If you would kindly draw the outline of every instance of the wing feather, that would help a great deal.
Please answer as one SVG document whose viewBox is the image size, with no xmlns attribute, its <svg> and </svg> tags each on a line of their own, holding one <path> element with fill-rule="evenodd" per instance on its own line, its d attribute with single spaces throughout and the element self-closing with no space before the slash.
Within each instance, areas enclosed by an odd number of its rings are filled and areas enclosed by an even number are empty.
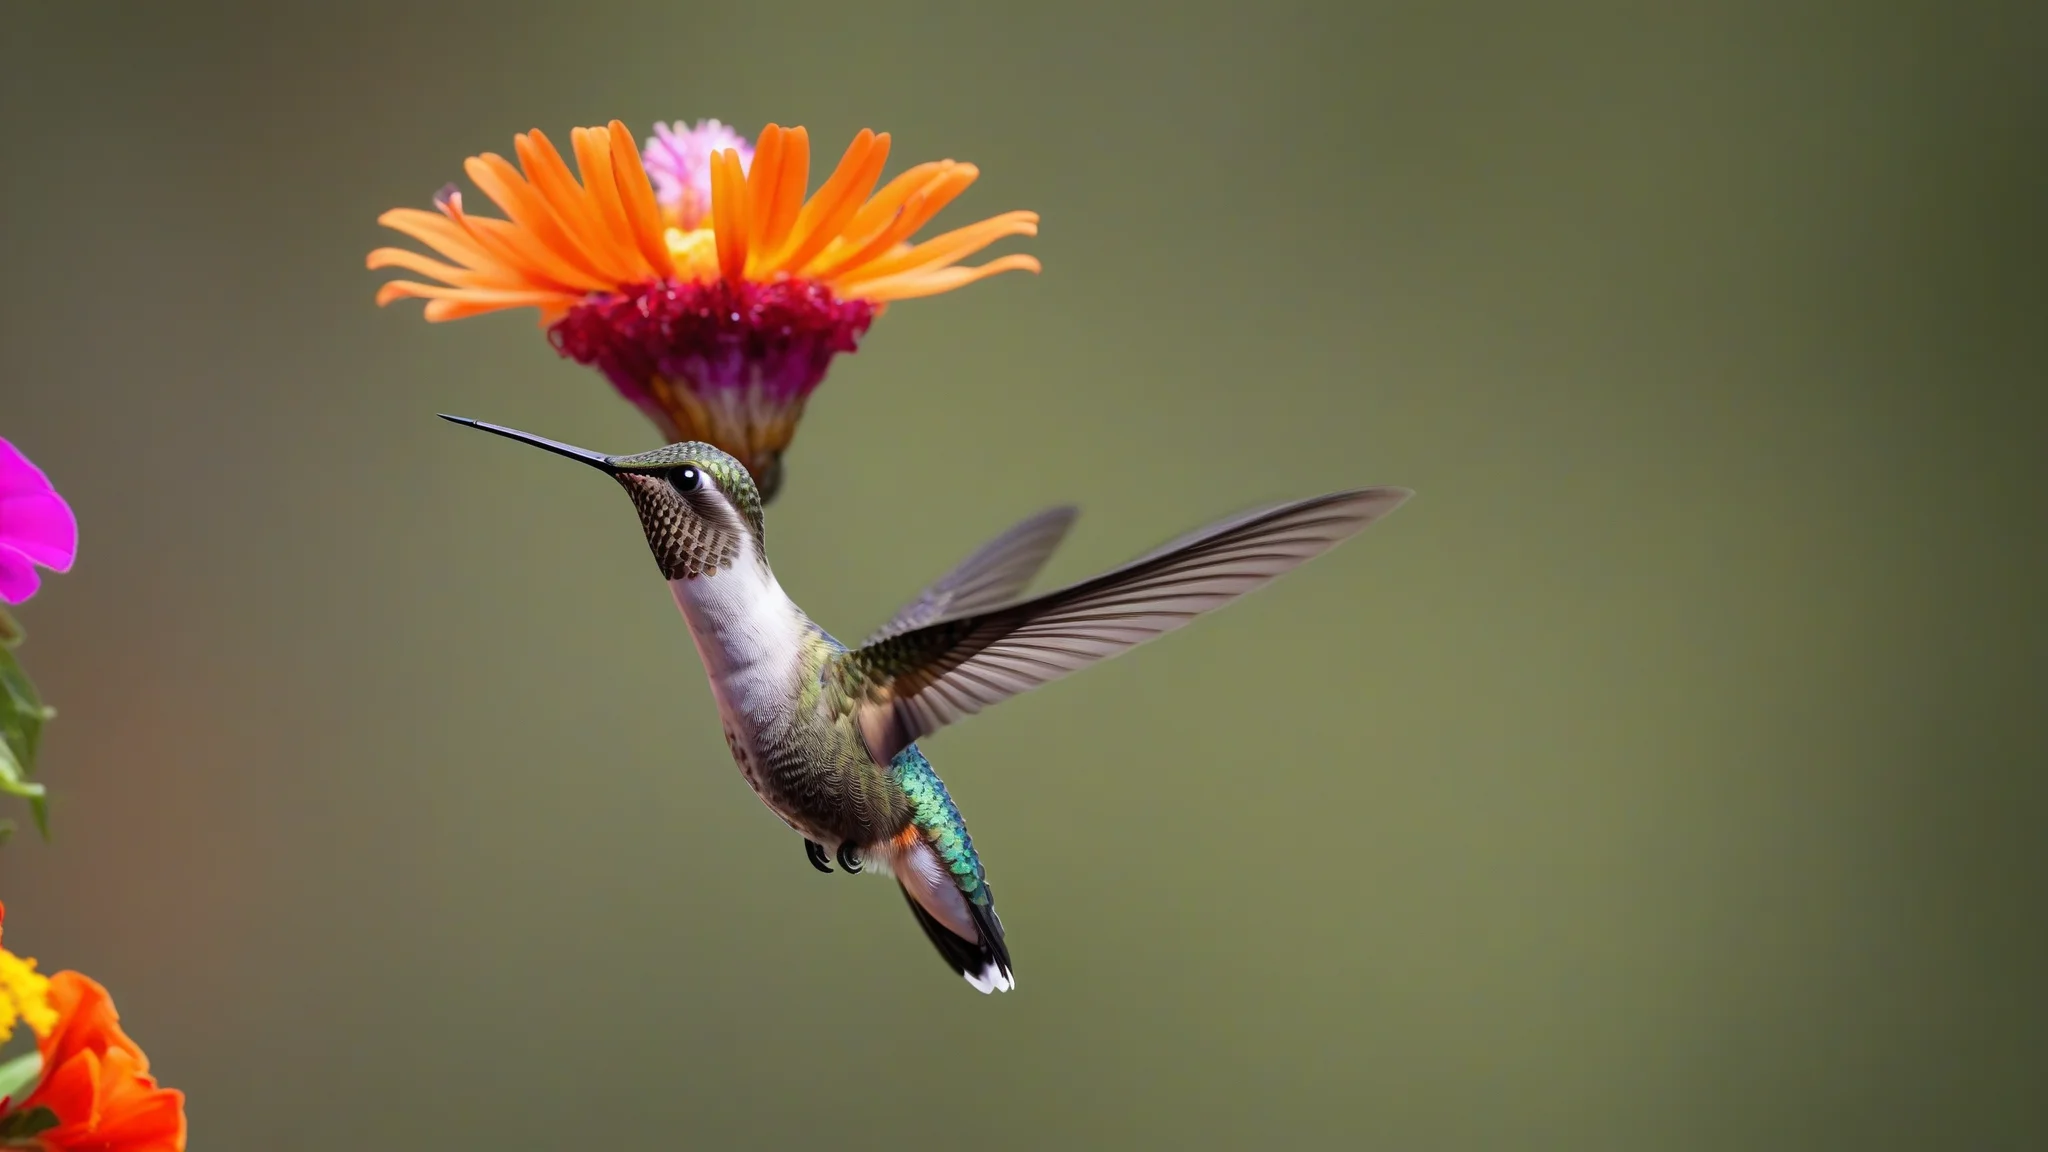
<svg viewBox="0 0 2048 1152">
<path fill-rule="evenodd" d="M 1079 512 L 1074 506 L 1056 506 L 1032 515 L 995 537 L 925 589 L 863 643 L 862 647 L 916 629 L 946 616 L 988 610 L 1018 599 L 1065 537 Z"/>
<path fill-rule="evenodd" d="M 972 713 L 1135 647 L 1250 592 L 1339 543 L 1393 510 L 1412 493 L 1402 488 L 1368 488 L 1262 508 L 1190 533 L 1115 570 L 1030 600 L 979 609 L 929 593 L 897 617 L 911 623 L 878 633 L 876 639 L 838 658 L 872 753 L 885 761 L 913 741 Z M 983 551 L 1016 536 L 1033 521 L 1026 521 Z M 925 611 L 920 606 L 943 601 L 953 608 Z"/>
</svg>

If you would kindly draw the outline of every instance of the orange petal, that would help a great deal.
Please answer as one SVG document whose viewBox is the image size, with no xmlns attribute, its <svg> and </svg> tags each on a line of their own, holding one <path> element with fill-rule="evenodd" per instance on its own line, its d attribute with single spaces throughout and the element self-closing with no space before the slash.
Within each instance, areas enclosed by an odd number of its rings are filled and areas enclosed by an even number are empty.
<svg viewBox="0 0 2048 1152">
<path fill-rule="evenodd" d="M 861 264 L 886 252 L 920 228 L 978 177 L 978 169 L 970 164 L 949 164 L 933 175 L 906 199 L 899 214 L 885 228 L 858 251 L 843 258 L 836 258 L 812 273 L 820 278 L 842 278 L 857 274 Z"/>
<path fill-rule="evenodd" d="M 394 267 L 437 278 L 451 285 L 470 287 L 521 288 L 523 284 L 513 279 L 493 274 L 498 271 L 495 266 L 482 270 L 467 269 L 445 263 L 408 249 L 385 247 L 371 251 L 366 258 L 366 267 L 373 270 Z"/>
<path fill-rule="evenodd" d="M 68 1117 L 89 1122 L 95 1115 L 102 1082 L 102 1065 L 105 1059 L 100 1051 L 85 1050 L 55 1063 L 46 1062 L 47 1071 L 36 1088 L 22 1104 L 20 1110 L 25 1113 L 35 1107 L 47 1108 L 62 1121 Z"/>
<path fill-rule="evenodd" d="M 908 272 L 867 282 L 843 294 L 872 301 L 902 300 L 948 292 L 989 276 L 1011 270 L 1040 271 L 1040 263 L 1034 256 L 1013 253 L 976 267 L 952 267 Z"/>
<path fill-rule="evenodd" d="M 749 226 L 746 214 L 747 205 L 740 162 L 736 150 L 726 149 L 715 153 L 711 159 L 714 234 L 718 252 L 721 275 L 729 282 L 738 283 L 744 275 L 747 261 L 747 238 Z"/>
<path fill-rule="evenodd" d="M 459 196 L 451 196 L 441 203 L 442 212 L 466 233 L 470 239 L 485 250 L 495 262 L 523 281 L 535 286 L 576 292 L 576 284 L 555 275 L 536 241 L 509 221 L 468 215 L 463 211 Z"/>
<path fill-rule="evenodd" d="M 51 975 L 48 991 L 49 1004 L 59 1015 L 59 1024 L 37 1042 L 46 1069 L 54 1069 L 79 1052 L 118 1049 L 131 1053 L 141 1066 L 146 1068 L 146 1059 L 139 1048 L 120 1027 L 110 994 L 96 981 L 75 971 L 65 970 Z"/>
<path fill-rule="evenodd" d="M 849 243 L 844 237 L 819 255 L 803 273 L 811 278 L 830 281 L 848 270 L 856 272 L 868 263 L 895 248 L 907 231 L 904 221 L 910 209 L 905 205 L 897 208 L 893 216 L 871 235 L 863 237 L 858 243 Z"/>
<path fill-rule="evenodd" d="M 400 208 L 387 211 L 378 217 L 378 223 L 407 235 L 474 269 L 500 268 L 499 261 L 471 239 L 462 229 L 443 215 L 418 209 Z"/>
<path fill-rule="evenodd" d="M 619 120 L 609 122 L 608 131 L 613 171 L 628 222 L 632 225 L 632 234 L 642 254 L 660 277 L 675 277 L 676 271 L 664 239 L 665 226 L 649 179 L 646 174 L 633 136 Z"/>
<path fill-rule="evenodd" d="M 548 297 L 531 301 L 509 302 L 498 300 L 437 299 L 427 301 L 423 310 L 423 319 L 433 323 L 445 322 L 512 308 L 530 306 L 538 308 L 538 327 L 545 329 L 564 316 L 575 302 L 561 297 Z"/>
<path fill-rule="evenodd" d="M 958 163 L 935 176 L 906 203 L 906 213 L 900 234 L 907 237 L 921 227 L 978 179 L 978 167 L 970 163 Z"/>
<path fill-rule="evenodd" d="M 921 163 L 913 166 L 894 178 L 869 200 L 843 230 L 841 240 L 853 244 L 865 244 L 876 234 L 887 227 L 910 196 L 928 183 L 933 176 L 957 166 L 952 160 Z"/>
<path fill-rule="evenodd" d="M 183 1092 L 160 1088 L 146 1070 L 146 1061 L 137 1051 L 109 1048 L 102 1051 L 84 1050 L 56 1063 L 33 1094 L 22 1104 L 22 1111 L 47 1107 L 58 1123 L 38 1133 L 35 1147 L 80 1152 L 183 1152 L 186 1135 Z"/>
<path fill-rule="evenodd" d="M 401 298 L 424 298 L 432 301 L 426 311 L 426 318 L 431 320 L 456 318 L 448 313 L 456 309 L 436 308 L 433 304 L 452 301 L 465 306 L 458 311 L 463 315 L 520 307 L 566 307 L 575 303 L 578 297 L 568 294 L 527 289 L 522 290 L 456 287 L 396 279 L 381 286 L 376 301 L 379 307 Z"/>
<path fill-rule="evenodd" d="M 887 156 L 889 137 L 864 128 L 849 146 L 833 174 L 801 210 L 784 248 L 768 264 L 769 272 L 801 268 L 835 238 L 859 210 L 877 180 Z"/>
<path fill-rule="evenodd" d="M 654 278 L 654 267 L 641 252 L 618 191 L 617 182 L 613 174 L 609 135 L 603 128 L 577 128 L 572 131 L 572 143 L 585 189 L 612 239 L 613 250 L 631 266 L 635 278 Z"/>
<path fill-rule="evenodd" d="M 505 211 L 512 224 L 532 240 L 527 247 L 546 264 L 554 278 L 589 291 L 613 286 L 581 252 L 546 201 L 508 161 L 492 152 L 465 161 L 465 171 L 474 183 Z"/>
<path fill-rule="evenodd" d="M 616 251 L 610 232 L 590 195 L 575 180 L 559 152 L 538 128 L 514 139 L 519 160 L 533 186 L 553 209 L 567 236 L 575 243 L 579 252 L 599 273 L 617 284 L 638 280 L 636 262 Z"/>
<path fill-rule="evenodd" d="M 762 242 L 767 245 L 759 252 L 765 260 L 788 242 L 788 230 L 797 226 L 797 218 L 803 209 L 803 194 L 811 185 L 811 132 L 801 126 L 782 132 L 782 169 L 774 185 L 774 213 L 762 230 Z"/>
<path fill-rule="evenodd" d="M 785 133 L 779 126 L 772 123 L 763 128 L 755 146 L 754 156 L 746 175 L 747 216 L 749 223 L 748 250 L 753 255 L 770 249 L 763 230 L 772 222 L 784 154 Z M 714 197 L 714 219 L 717 211 Z"/>
<path fill-rule="evenodd" d="M 860 215 L 887 159 L 891 137 L 884 133 L 878 135 L 864 162 L 845 189 L 839 208 L 820 222 L 808 241 L 791 251 L 784 262 L 784 268 L 793 271 L 800 271 L 843 238 L 852 221 Z"/>
<path fill-rule="evenodd" d="M 1008 236 L 1037 234 L 1038 214 L 1027 211 L 1015 211 L 998 216 L 935 237 L 905 251 L 875 260 L 859 269 L 858 280 L 872 280 L 912 270 L 927 270 L 955 263 Z"/>
<path fill-rule="evenodd" d="M 153 1078 L 138 1070 L 127 1053 L 109 1052 L 100 1071 L 98 1091 L 92 1114 L 85 1117 L 69 1117 L 59 1113 L 60 1127 L 42 1136 L 46 1146 L 79 1149 L 104 1149 L 108 1152 L 183 1152 L 186 1136 L 183 1092 L 157 1086 Z"/>
</svg>

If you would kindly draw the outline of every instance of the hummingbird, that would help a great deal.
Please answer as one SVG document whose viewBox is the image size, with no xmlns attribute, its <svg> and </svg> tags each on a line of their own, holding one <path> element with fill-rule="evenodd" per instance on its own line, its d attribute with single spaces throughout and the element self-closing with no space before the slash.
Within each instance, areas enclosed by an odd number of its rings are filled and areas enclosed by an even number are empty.
<svg viewBox="0 0 2048 1152">
<path fill-rule="evenodd" d="M 1015 988 L 1011 956 L 982 863 L 959 809 L 916 741 L 959 719 L 1166 633 L 1269 582 L 1358 532 L 1413 495 L 1404 488 L 1370 486 L 1251 510 L 1188 534 L 1111 571 L 1036 597 L 1021 597 L 1075 520 L 1074 506 L 1051 507 L 1019 522 L 942 575 L 857 647 L 848 647 L 810 619 L 781 588 L 766 555 L 762 497 L 739 460 L 711 444 L 684 441 L 635 455 L 606 455 L 502 426 L 442 413 L 443 418 L 578 460 L 611 477 L 625 490 L 704 666 L 732 758 L 759 799 L 804 841 L 806 858 L 820 872 L 874 870 L 895 878 L 915 920 L 949 967 L 982 994 Z"/>
</svg>

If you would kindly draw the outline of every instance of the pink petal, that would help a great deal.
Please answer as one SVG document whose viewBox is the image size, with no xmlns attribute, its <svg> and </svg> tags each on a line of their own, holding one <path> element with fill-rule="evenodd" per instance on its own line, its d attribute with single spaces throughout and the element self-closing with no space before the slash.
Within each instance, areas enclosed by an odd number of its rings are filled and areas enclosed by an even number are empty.
<svg viewBox="0 0 2048 1152">
<path fill-rule="evenodd" d="M 44 492 L 53 492 L 54 488 L 40 469 L 5 438 L 0 438 L 0 498 Z"/>
<path fill-rule="evenodd" d="M 0 544 L 14 548 L 42 566 L 61 572 L 68 571 L 75 559 L 78 536 L 76 519 L 67 503 L 54 491 L 0 497 Z"/>
<path fill-rule="evenodd" d="M 0 599 L 12 604 L 19 604 L 30 598 L 38 589 L 40 581 L 32 560 L 12 548 L 0 543 Z"/>
</svg>

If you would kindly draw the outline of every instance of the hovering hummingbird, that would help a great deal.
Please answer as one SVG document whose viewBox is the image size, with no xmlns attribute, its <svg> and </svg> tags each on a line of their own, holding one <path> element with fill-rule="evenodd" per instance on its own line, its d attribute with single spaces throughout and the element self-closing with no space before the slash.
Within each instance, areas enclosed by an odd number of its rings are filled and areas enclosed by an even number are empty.
<svg viewBox="0 0 2048 1152">
<path fill-rule="evenodd" d="M 497 425 L 444 414 L 443 418 L 582 461 L 613 477 L 634 501 L 649 546 L 697 645 L 736 765 L 761 800 L 804 840 L 809 863 L 829 874 L 833 858 L 850 874 L 871 866 L 896 878 L 914 917 L 949 966 L 983 994 L 1015 987 L 1011 960 L 983 867 L 957 806 L 915 741 L 966 715 L 1134 647 L 1235 599 L 1320 554 L 1394 509 L 1412 493 L 1392 486 L 1343 491 L 1252 511 L 1188 534 L 1112 571 L 1030 599 L 1018 599 L 1072 525 L 1076 508 L 1049 508 L 1018 523 L 942 576 L 858 647 L 848 648 L 815 623 L 783 592 L 765 557 L 762 502 L 752 478 L 736 458 L 709 444 L 686 441 L 636 455 L 609 456 Z"/>
</svg>

